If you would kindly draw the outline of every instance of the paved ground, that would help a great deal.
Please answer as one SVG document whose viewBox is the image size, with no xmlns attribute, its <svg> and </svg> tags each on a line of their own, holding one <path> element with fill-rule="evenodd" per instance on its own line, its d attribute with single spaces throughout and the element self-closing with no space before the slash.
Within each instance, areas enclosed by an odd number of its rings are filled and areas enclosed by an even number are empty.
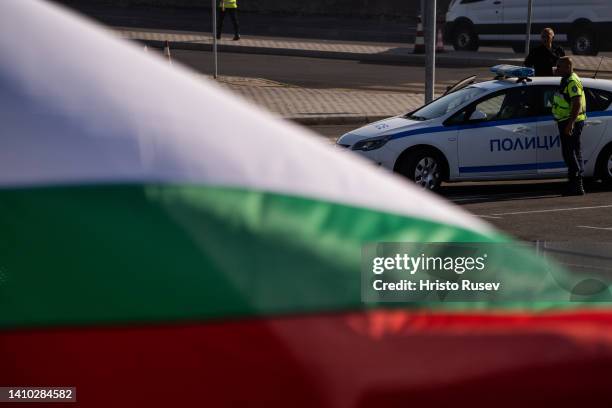
<svg viewBox="0 0 612 408">
<path fill-rule="evenodd" d="M 612 242 L 612 188 L 607 188 L 596 182 L 587 184 L 587 195 L 583 197 L 562 197 L 559 193 L 563 187 L 565 180 L 551 180 L 549 181 L 512 181 L 508 182 L 452 183 L 443 185 L 440 195 L 478 216 L 493 224 L 502 230 L 522 240 L 533 241 L 541 240 L 550 241 L 589 241 Z M 340 135 L 355 128 L 354 126 L 317 126 L 309 128 L 332 142 Z"/>
<path fill-rule="evenodd" d="M 270 81 L 235 77 L 220 77 L 219 83 L 260 106 L 291 120 L 304 124 L 312 124 L 364 123 L 407 112 L 423 104 L 423 95 L 406 93 L 371 92 L 331 89 L 312 89 L 288 86 Z"/>
</svg>

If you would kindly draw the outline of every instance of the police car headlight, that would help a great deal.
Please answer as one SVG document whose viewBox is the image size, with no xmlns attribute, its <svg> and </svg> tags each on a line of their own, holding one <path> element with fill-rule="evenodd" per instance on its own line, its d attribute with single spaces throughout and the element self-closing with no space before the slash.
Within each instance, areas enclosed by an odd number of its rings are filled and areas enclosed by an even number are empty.
<svg viewBox="0 0 612 408">
<path fill-rule="evenodd" d="M 358 142 L 353 145 L 352 150 L 370 151 L 381 148 L 383 146 L 390 140 L 390 136 L 383 136 L 385 137 L 380 137 L 368 139 Z"/>
</svg>

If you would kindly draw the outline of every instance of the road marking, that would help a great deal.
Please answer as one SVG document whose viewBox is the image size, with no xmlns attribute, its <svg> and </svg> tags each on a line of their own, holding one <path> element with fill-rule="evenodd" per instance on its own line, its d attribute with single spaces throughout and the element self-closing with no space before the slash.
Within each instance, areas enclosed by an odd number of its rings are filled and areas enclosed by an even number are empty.
<svg viewBox="0 0 612 408">
<path fill-rule="evenodd" d="M 497 213 L 491 214 L 494 216 L 517 215 L 522 214 L 542 213 L 551 212 L 571 211 L 586 210 L 593 209 L 612 208 L 612 205 L 605 205 L 601 206 L 577 207 L 567 208 L 563 208 L 547 209 L 541 210 L 521 211 L 517 212 Z"/>
<path fill-rule="evenodd" d="M 485 218 L 497 219 L 501 219 L 502 217 L 497 216 L 483 215 L 477 215 L 478 217 Z"/>
<path fill-rule="evenodd" d="M 585 226 L 579 225 L 578 228 L 583 228 L 592 229 L 603 230 L 612 231 L 612 227 L 603 227 Z"/>
</svg>

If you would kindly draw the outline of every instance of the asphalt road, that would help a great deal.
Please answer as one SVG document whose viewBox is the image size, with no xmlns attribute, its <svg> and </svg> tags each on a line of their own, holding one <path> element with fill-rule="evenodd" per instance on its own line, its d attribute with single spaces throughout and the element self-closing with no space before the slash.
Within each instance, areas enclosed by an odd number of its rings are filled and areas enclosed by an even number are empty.
<svg viewBox="0 0 612 408">
<path fill-rule="evenodd" d="M 400 64 L 378 64 L 355 61 L 298 57 L 246 54 L 240 53 L 221 53 L 219 59 L 219 75 L 261 78 L 301 87 L 322 89 L 327 88 L 339 88 L 383 91 L 423 93 L 425 80 L 423 67 Z M 211 52 L 175 50 L 172 55 L 174 59 L 204 74 L 213 75 L 213 61 Z M 472 75 L 477 75 L 484 80 L 492 79 L 492 75 L 487 68 L 438 68 L 437 77 L 441 87 Z"/>
<path fill-rule="evenodd" d="M 612 242 L 612 188 L 607 188 L 596 182 L 588 183 L 586 187 L 588 195 L 581 197 L 563 197 L 559 194 L 564 185 L 564 180 L 543 180 L 539 181 L 483 182 L 479 183 L 451 183 L 443 185 L 439 195 L 491 223 L 507 233 L 520 239 L 528 241 L 587 241 Z M 317 126 L 309 128 L 332 141 L 340 135 L 353 129 L 355 126 Z"/>
<path fill-rule="evenodd" d="M 219 75 L 261 78 L 301 87 L 312 88 L 340 88 L 379 91 L 423 93 L 424 89 L 425 75 L 423 67 L 403 64 L 377 63 L 343 60 L 234 53 L 219 53 Z M 485 66 L 480 68 L 440 68 L 436 69 L 437 90 L 445 89 L 446 85 L 475 74 L 479 81 L 490 80 L 493 76 Z M 213 63 L 212 52 L 173 50 L 173 58 L 203 74 L 213 75 Z M 612 74 L 600 73 L 599 78 L 612 78 Z"/>
</svg>

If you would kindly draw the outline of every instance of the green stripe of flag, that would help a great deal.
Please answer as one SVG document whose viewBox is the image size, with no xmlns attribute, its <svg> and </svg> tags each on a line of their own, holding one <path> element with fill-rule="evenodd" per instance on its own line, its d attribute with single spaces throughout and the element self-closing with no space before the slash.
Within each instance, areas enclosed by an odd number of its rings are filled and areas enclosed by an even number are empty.
<svg viewBox="0 0 612 408">
<path fill-rule="evenodd" d="M 364 308 L 360 298 L 360 268 L 361 244 L 371 241 L 408 242 L 504 242 L 503 236 L 488 236 L 449 225 L 323 201 L 248 190 L 182 185 L 100 185 L 90 186 L 3 189 L 0 193 L 0 328 L 131 322 L 164 322 L 329 312 Z M 443 308 L 488 308 L 485 304 L 455 304 L 434 305 Z M 533 267 L 533 257 L 517 258 L 517 270 Z"/>
</svg>

